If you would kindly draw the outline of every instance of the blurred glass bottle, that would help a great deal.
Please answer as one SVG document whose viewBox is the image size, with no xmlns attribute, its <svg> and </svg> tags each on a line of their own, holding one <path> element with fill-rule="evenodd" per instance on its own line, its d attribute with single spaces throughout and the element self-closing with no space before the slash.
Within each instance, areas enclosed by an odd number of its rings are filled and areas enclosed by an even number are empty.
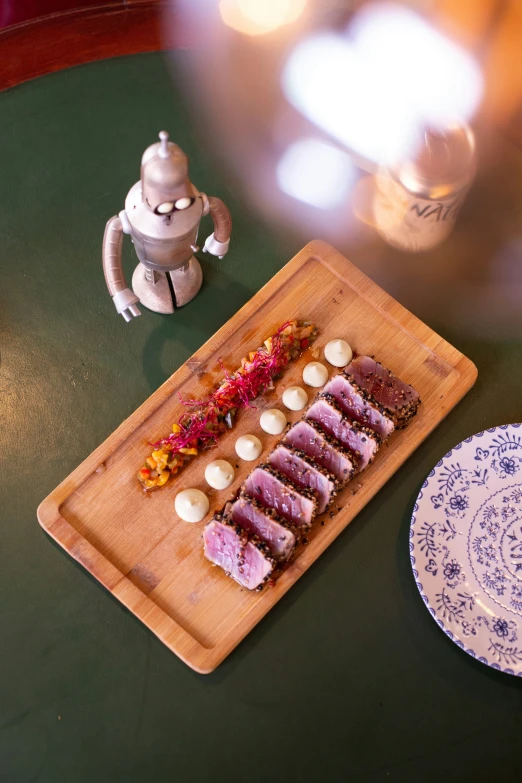
<svg viewBox="0 0 522 783">
<path fill-rule="evenodd" d="M 414 157 L 393 168 L 381 169 L 376 176 L 373 204 L 373 216 L 377 230 L 386 241 L 395 246 L 408 251 L 420 251 L 432 248 L 442 242 L 450 233 L 475 173 L 475 139 L 471 129 L 465 125 L 425 131 L 423 140 Z"/>
</svg>

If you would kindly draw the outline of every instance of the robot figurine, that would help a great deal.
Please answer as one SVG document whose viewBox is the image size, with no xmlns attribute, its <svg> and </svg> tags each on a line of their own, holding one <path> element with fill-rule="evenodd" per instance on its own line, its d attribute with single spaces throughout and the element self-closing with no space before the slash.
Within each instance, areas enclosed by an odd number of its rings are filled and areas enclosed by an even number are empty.
<svg viewBox="0 0 522 783">
<path fill-rule="evenodd" d="M 220 199 L 200 193 L 188 178 L 188 159 L 180 148 L 170 141 L 167 133 L 163 131 L 159 133 L 160 142 L 148 146 L 142 157 L 141 166 L 141 180 L 132 187 L 125 200 L 125 209 L 108 221 L 103 240 L 103 266 L 106 283 L 118 313 L 127 321 L 140 314 L 139 302 L 152 311 L 163 313 L 173 313 L 175 309 L 187 303 L 197 295 L 202 283 L 202 271 L 199 262 L 193 255 L 199 249 L 196 244 L 201 217 L 210 213 L 214 224 L 214 231 L 206 240 L 202 251 L 222 258 L 228 250 L 232 224 L 230 212 Z M 122 270 L 122 242 L 124 233 L 131 236 L 139 261 L 132 278 L 132 290 L 127 287 Z"/>
</svg>

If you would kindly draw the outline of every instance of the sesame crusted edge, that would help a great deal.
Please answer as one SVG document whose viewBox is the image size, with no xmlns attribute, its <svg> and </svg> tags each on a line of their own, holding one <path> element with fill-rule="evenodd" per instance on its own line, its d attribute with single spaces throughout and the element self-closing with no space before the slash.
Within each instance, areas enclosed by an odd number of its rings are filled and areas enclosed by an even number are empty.
<svg viewBox="0 0 522 783">
<path fill-rule="evenodd" d="M 303 423 L 311 427 L 319 437 L 323 439 L 327 445 L 339 454 L 350 463 L 351 469 L 347 477 L 342 480 L 338 479 L 343 486 L 351 480 L 355 474 L 357 465 L 354 462 L 354 454 L 344 447 L 339 441 L 329 434 L 321 427 L 320 423 L 313 419 L 301 418 L 293 424 L 289 425 L 286 429 L 285 433 L 280 443 L 284 445 L 291 445 L 285 443 L 285 439 L 288 432 L 295 427 Z"/>
<path fill-rule="evenodd" d="M 243 583 L 232 573 L 223 569 L 224 573 L 246 589 L 252 592 L 261 590 L 272 575 L 277 566 L 277 562 L 271 553 L 267 543 L 263 541 L 255 534 L 250 535 L 237 523 L 231 518 L 230 514 L 217 511 L 209 522 L 205 527 L 205 531 L 213 522 L 233 528 L 238 536 L 239 541 L 238 566 L 241 566 L 244 561 L 244 553 L 246 546 L 250 543 L 260 552 L 271 567 L 261 582 L 253 588 L 249 588 Z M 208 558 L 209 562 L 215 562 Z"/>
<path fill-rule="evenodd" d="M 303 450 L 281 441 L 273 449 L 268 456 L 268 458 L 280 448 L 284 448 L 296 457 L 300 459 L 308 465 L 312 469 L 320 473 L 332 483 L 334 488 L 331 496 L 333 497 L 337 494 L 341 482 L 329 471 L 324 467 L 319 464 Z"/>
<path fill-rule="evenodd" d="M 389 434 L 385 437 L 379 436 L 382 441 L 386 440 L 392 433 L 396 425 L 392 412 L 387 409 L 367 391 L 360 386 L 356 381 L 354 376 L 343 370 L 342 372 L 332 377 L 329 382 L 340 376 L 348 382 L 352 386 L 354 390 L 368 405 L 376 410 L 381 414 L 383 418 L 392 423 L 393 428 Z"/>
<path fill-rule="evenodd" d="M 394 420 L 395 425 L 397 429 L 402 429 L 414 418 L 418 411 L 419 406 L 421 403 L 420 397 L 416 400 L 412 400 L 396 412 L 390 412 Z"/>
<path fill-rule="evenodd" d="M 343 412 L 333 395 L 326 393 L 320 393 L 312 405 L 319 400 L 325 400 L 339 413 L 342 418 L 342 420 L 354 430 L 363 433 L 376 442 L 378 448 L 382 441 L 382 439 L 379 435 L 369 428 L 353 420 Z"/>
<path fill-rule="evenodd" d="M 298 487 L 295 486 L 290 479 L 268 463 L 264 462 L 255 467 L 262 470 L 265 472 L 269 473 L 282 483 L 289 489 L 296 492 L 306 499 L 312 501 L 315 508 L 317 504 L 314 492 L 308 488 Z"/>
<path fill-rule="evenodd" d="M 252 506 L 266 515 L 286 529 L 290 530 L 298 538 L 300 534 L 298 528 L 297 528 L 278 514 L 274 508 L 264 506 L 247 492 L 241 489 L 239 491 L 232 501 L 227 501 L 233 505 L 242 500 L 251 504 Z"/>
<path fill-rule="evenodd" d="M 402 414 L 403 410 L 413 404 L 416 413 L 419 404 L 421 404 L 420 396 L 415 388 L 392 371 L 372 356 L 362 355 L 357 355 L 347 367 L 342 371 L 348 374 L 347 370 L 356 362 L 361 359 L 371 359 L 376 366 L 380 367 L 383 372 L 383 376 L 387 375 L 387 378 L 383 377 L 383 382 L 390 379 L 403 385 L 403 391 L 407 390 L 418 396 L 408 401 L 405 405 L 395 411 L 390 408 L 386 408 L 390 416 L 395 419 L 395 415 L 399 413 L 399 420 L 406 418 L 407 414 Z M 372 376 L 376 374 L 373 371 L 368 374 Z M 410 421 L 411 416 L 406 420 Z M 371 395 L 374 400 L 376 398 Z"/>
</svg>

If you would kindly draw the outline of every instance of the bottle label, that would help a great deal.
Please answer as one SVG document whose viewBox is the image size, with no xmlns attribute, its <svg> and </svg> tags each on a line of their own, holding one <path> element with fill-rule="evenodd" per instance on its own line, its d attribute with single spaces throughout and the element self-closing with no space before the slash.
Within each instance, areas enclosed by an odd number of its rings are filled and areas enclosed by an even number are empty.
<svg viewBox="0 0 522 783">
<path fill-rule="evenodd" d="M 376 177 L 376 186 L 373 204 L 374 218 L 377 230 L 390 244 L 410 251 L 423 250 L 434 247 L 444 240 L 452 230 L 458 213 L 466 195 L 467 189 L 458 192 L 439 200 L 421 198 L 409 192 L 399 183 L 385 175 Z"/>
</svg>

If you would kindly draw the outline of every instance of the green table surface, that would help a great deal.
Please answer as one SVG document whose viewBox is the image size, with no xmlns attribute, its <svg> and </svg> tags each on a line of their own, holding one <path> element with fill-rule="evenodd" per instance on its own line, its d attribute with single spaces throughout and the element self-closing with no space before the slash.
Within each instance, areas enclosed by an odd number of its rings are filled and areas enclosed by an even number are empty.
<svg viewBox="0 0 522 783">
<path fill-rule="evenodd" d="M 185 103 L 172 84 L 163 56 L 154 54 L 95 63 L 36 80 L 0 95 L 1 391 L 0 576 L 0 783 L 216 781 L 485 781 L 521 779 L 522 680 L 493 671 L 468 657 L 441 632 L 425 609 L 414 583 L 408 556 L 408 529 L 414 501 L 428 470 L 458 441 L 483 428 L 522 419 L 521 323 L 501 316 L 519 307 L 521 252 L 514 226 L 521 216 L 519 190 L 503 200 L 495 242 L 480 242 L 481 231 L 496 207 L 479 181 L 453 239 L 428 257 L 442 264 L 473 241 L 490 257 L 501 244 L 508 214 L 510 251 L 505 306 L 497 294 L 494 318 L 485 298 L 474 307 L 463 297 L 460 318 L 447 306 L 456 288 L 448 283 L 447 292 L 424 285 L 422 296 L 405 293 L 403 303 L 469 356 L 480 369 L 477 385 L 328 550 L 213 675 L 200 676 L 184 665 L 41 530 L 35 517 L 38 503 L 312 237 L 280 234 L 251 212 L 198 140 Z M 198 298 L 171 318 L 149 313 L 127 325 L 114 311 L 101 272 L 100 247 L 105 221 L 123 206 L 124 195 L 138 176 L 140 153 L 164 126 L 191 157 L 191 178 L 204 191 L 224 197 L 234 216 L 233 245 L 223 261 L 203 256 L 205 284 Z M 380 245 L 351 253 L 351 259 L 370 272 L 374 258 L 385 258 L 399 270 L 412 258 Z M 375 278 L 396 294 L 391 266 Z M 515 164 L 504 165 L 507 179 L 522 178 L 520 160 Z M 128 273 L 133 267 L 130 242 L 125 250 Z M 472 265 L 467 273 L 470 291 L 475 281 Z"/>
</svg>

